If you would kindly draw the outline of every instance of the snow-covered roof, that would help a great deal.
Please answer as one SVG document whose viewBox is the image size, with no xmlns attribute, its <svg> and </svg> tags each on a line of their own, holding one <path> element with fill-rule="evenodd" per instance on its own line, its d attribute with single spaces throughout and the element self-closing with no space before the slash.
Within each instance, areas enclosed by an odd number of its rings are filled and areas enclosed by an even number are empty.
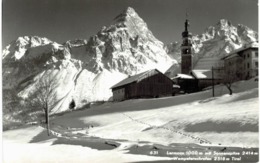
<svg viewBox="0 0 260 163">
<path fill-rule="evenodd" d="M 142 77 L 146 74 L 153 71 L 157 71 L 157 72 L 161 73 L 160 71 L 156 69 L 151 69 L 153 70 L 150 70 L 143 72 L 139 74 L 137 74 L 133 76 L 131 76 L 123 80 L 111 87 L 111 89 L 125 85 L 135 82 L 139 81 L 137 80 L 142 80 Z"/>
<path fill-rule="evenodd" d="M 180 86 L 175 84 L 174 83 L 173 88 L 180 88 Z"/>
<path fill-rule="evenodd" d="M 194 78 L 201 79 L 205 79 L 209 78 L 212 79 L 212 72 L 209 68 L 208 70 L 192 70 L 192 74 L 196 77 Z"/>
<path fill-rule="evenodd" d="M 240 48 L 233 51 L 230 53 L 235 53 L 246 50 L 252 48 L 258 48 L 259 46 L 260 45 L 256 42 L 253 42 L 253 43 L 245 45 Z"/>
<path fill-rule="evenodd" d="M 207 57 L 203 57 L 205 58 L 201 58 L 194 67 L 192 71 L 192 75 L 197 79 L 212 79 L 212 67 L 217 68 L 223 67 L 223 60 L 220 60 L 222 59 L 215 57 L 216 58 Z M 218 74 L 217 73 L 213 74 L 215 75 L 214 78 L 219 78 Z"/>
<path fill-rule="evenodd" d="M 192 76 L 193 74 L 195 78 L 198 79 L 212 79 L 212 70 L 210 69 L 206 70 L 192 70 Z M 218 73 L 214 71 L 214 79 L 219 79 L 221 78 L 219 73 Z"/>
<path fill-rule="evenodd" d="M 231 52 L 226 56 L 220 59 L 222 59 L 222 60 L 238 56 L 238 53 L 246 50 L 252 48 L 258 48 L 259 46 L 259 44 L 255 42 L 253 43 L 252 43 L 248 45 L 246 45 Z"/>
<path fill-rule="evenodd" d="M 236 57 L 238 57 L 240 56 L 236 53 L 231 53 L 233 54 L 229 54 L 229 55 L 222 58 L 222 61 L 224 58 L 224 60 Z"/>
<path fill-rule="evenodd" d="M 215 67 L 222 67 L 223 65 L 222 60 L 219 59 L 221 58 L 214 57 L 216 58 L 208 57 L 203 57 L 205 58 L 201 58 L 194 67 L 193 69 L 196 70 L 208 70 L 212 68 L 212 66 Z"/>
<path fill-rule="evenodd" d="M 194 79 L 194 77 L 190 75 L 186 74 L 178 74 L 174 77 L 173 78 L 173 79 L 177 78 L 186 79 Z"/>
</svg>

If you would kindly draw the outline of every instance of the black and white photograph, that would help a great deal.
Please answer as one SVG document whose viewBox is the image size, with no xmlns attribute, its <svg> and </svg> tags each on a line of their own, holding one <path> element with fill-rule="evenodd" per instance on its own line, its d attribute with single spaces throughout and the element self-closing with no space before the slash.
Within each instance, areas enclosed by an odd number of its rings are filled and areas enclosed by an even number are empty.
<svg viewBox="0 0 260 163">
<path fill-rule="evenodd" d="M 242 163 L 259 161 L 259 59 L 258 55 L 259 43 L 258 31 L 259 25 L 258 0 L 2 0 L 2 36 L 2 61 L 2 157 L 0 162 L 8 163 L 133 163 L 196 162 L 200 163 L 223 162 Z"/>
</svg>

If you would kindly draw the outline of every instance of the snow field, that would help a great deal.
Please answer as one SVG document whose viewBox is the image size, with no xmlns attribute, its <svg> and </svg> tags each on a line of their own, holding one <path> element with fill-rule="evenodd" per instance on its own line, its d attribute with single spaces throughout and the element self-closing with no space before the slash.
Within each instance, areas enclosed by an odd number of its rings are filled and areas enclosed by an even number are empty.
<svg viewBox="0 0 260 163">
<path fill-rule="evenodd" d="M 89 124 L 94 124 L 94 128 L 88 129 L 88 135 L 104 138 L 117 139 L 125 139 L 133 141 L 150 141 L 156 143 L 167 145 L 178 142 L 180 143 L 204 143 L 209 142 L 218 145 L 220 144 L 230 146 L 258 146 L 258 113 L 258 93 L 257 82 L 253 80 L 245 82 L 240 82 L 234 85 L 234 92 L 238 92 L 231 96 L 224 93 L 228 93 L 225 87 L 221 86 L 216 87 L 216 95 L 225 94 L 221 96 L 212 98 L 210 90 L 193 94 L 155 99 L 145 99 L 129 100 L 117 103 L 109 103 L 89 109 L 68 114 L 53 120 L 53 124 L 63 125 L 73 127 L 83 127 Z M 196 132 L 192 127 L 198 129 L 207 123 L 212 126 L 206 126 L 207 130 Z M 224 127 L 225 125 L 229 126 L 231 131 Z M 253 129 L 246 129 L 246 125 L 248 127 Z M 196 137 L 201 139 L 195 139 L 191 137 Z M 202 142 L 199 140 L 206 140 Z"/>
<path fill-rule="evenodd" d="M 258 147 L 258 83 L 253 78 L 252 80 L 239 82 L 233 85 L 234 93 L 231 97 L 223 86 L 217 86 L 216 91 L 217 97 L 211 97 L 211 90 L 192 94 L 154 99 L 141 99 L 129 100 L 121 102 L 112 102 L 88 109 L 73 112 L 58 116 L 51 120 L 52 136 L 47 137 L 46 130 L 39 126 L 34 126 L 6 131 L 3 134 L 3 155 L 4 162 L 12 163 L 15 162 L 44 162 L 116 162 L 169 160 L 169 157 L 163 157 L 166 150 L 182 150 L 182 148 L 204 150 L 210 146 L 215 149 L 236 147 Z M 158 150 L 162 152 L 157 157 L 149 155 L 150 150 Z M 194 145 L 199 144 L 203 146 Z"/>
</svg>

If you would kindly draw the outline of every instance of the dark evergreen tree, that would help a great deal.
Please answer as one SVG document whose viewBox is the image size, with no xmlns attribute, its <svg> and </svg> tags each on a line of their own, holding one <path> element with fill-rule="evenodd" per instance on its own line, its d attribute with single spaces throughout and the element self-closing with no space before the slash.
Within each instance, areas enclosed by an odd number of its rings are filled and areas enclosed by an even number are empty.
<svg viewBox="0 0 260 163">
<path fill-rule="evenodd" d="M 74 109 L 76 105 L 74 100 L 72 98 L 72 100 L 69 105 L 69 109 L 73 110 Z"/>
</svg>

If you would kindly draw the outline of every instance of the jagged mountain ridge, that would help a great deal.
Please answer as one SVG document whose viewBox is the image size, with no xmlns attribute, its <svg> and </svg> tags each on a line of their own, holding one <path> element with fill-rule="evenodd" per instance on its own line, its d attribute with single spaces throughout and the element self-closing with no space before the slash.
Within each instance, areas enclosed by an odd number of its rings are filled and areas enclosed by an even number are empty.
<svg viewBox="0 0 260 163">
<path fill-rule="evenodd" d="M 216 60 L 221 58 L 225 56 L 232 51 L 251 43 L 258 42 L 258 33 L 244 25 L 240 24 L 236 25 L 238 26 L 233 26 L 231 22 L 225 19 L 222 19 L 213 26 L 209 26 L 201 35 L 193 35 L 191 40 L 192 44 L 193 66 L 196 67 L 197 63 L 203 60 L 212 60 L 212 59 Z M 171 77 L 175 76 L 176 74 L 181 72 L 180 68 L 181 56 L 181 42 L 173 42 L 173 43 L 166 45 L 165 48 L 168 54 L 173 58 L 177 60 L 179 64 L 177 66 L 176 64 L 172 66 L 167 70 L 167 74 Z M 209 68 L 216 65 L 208 65 Z M 207 64 L 216 64 L 214 60 L 214 62 Z"/>
<path fill-rule="evenodd" d="M 145 23 L 132 8 L 128 8 L 114 19 L 111 25 L 104 27 L 95 35 L 88 40 L 80 39 L 68 41 L 61 45 L 48 39 L 35 36 L 31 37 L 26 36 L 22 37 L 8 45 L 4 51 L 3 60 L 3 77 L 4 81 L 3 86 L 4 89 L 14 89 L 18 95 L 24 99 L 31 99 L 33 94 L 37 90 L 36 86 L 42 78 L 50 78 L 55 81 L 58 81 L 59 85 L 55 90 L 55 105 L 51 113 L 61 112 L 68 109 L 70 101 L 75 100 L 77 109 L 92 101 L 97 101 L 108 100 L 112 94 L 110 87 L 129 75 L 133 75 L 151 68 L 157 68 L 163 72 L 171 65 L 177 62 L 169 57 L 163 48 L 163 43 L 156 39 Z"/>
<path fill-rule="evenodd" d="M 53 42 L 50 40 L 49 39 L 36 36 L 25 36 L 23 37 L 19 37 L 17 40 L 13 41 L 8 45 L 6 47 L 3 51 L 2 55 L 3 59 L 3 61 L 12 61 L 19 60 L 25 53 L 27 49 L 39 46 L 43 46 L 48 44 L 53 43 L 53 45 L 56 45 L 58 43 Z"/>
<path fill-rule="evenodd" d="M 209 26 L 201 35 L 196 35 L 192 36 L 192 43 L 193 47 L 192 48 L 195 59 L 199 60 L 197 59 L 204 57 L 219 57 L 219 58 L 223 57 L 232 51 L 252 42 L 258 42 L 258 33 L 244 25 L 240 24 L 236 25 L 238 26 L 233 26 L 231 22 L 225 19 L 222 19 L 213 26 Z M 173 43 L 166 45 L 165 48 L 168 54 L 173 58 L 180 62 L 181 53 L 180 48 L 181 42 L 173 42 Z"/>
<path fill-rule="evenodd" d="M 52 113 L 63 111 L 68 109 L 69 103 L 74 99 L 77 109 L 92 101 L 100 101 L 109 99 L 112 96 L 110 88 L 111 86 L 129 75 L 133 75 L 142 71 L 153 68 L 164 70 L 172 64 L 174 71 L 178 69 L 176 61 L 168 56 L 163 48 L 163 43 L 156 39 L 145 23 L 132 8 L 128 8 L 122 13 L 114 19 L 112 23 L 108 27 L 104 27 L 95 35 L 88 40 L 82 39 L 72 40 L 68 41 L 61 45 L 46 38 L 42 38 L 35 36 L 30 36 L 20 37 L 5 48 L 3 52 L 3 85 L 4 89 L 16 89 L 19 96 L 29 100 L 31 93 L 35 91 L 35 86 L 40 79 L 49 77 L 60 82 L 59 87 L 55 90 L 57 102 L 55 107 Z M 220 21 L 216 26 L 208 27 L 206 31 L 201 35 L 193 36 L 193 49 L 198 57 L 205 57 L 217 54 L 217 56 L 225 55 L 228 50 L 238 48 L 240 43 L 242 45 L 252 41 L 256 41 L 257 33 L 242 25 L 238 25 L 237 30 L 227 21 Z M 175 51 L 171 57 L 178 59 L 179 45 L 177 41 L 174 48 L 166 50 Z M 224 49 L 225 53 L 213 53 L 216 49 L 220 51 Z M 212 53 L 205 53 L 205 50 L 212 51 Z M 215 46 L 221 44 L 221 46 Z"/>
<path fill-rule="evenodd" d="M 169 66 L 174 62 L 168 56 L 163 48 L 163 43 L 156 39 L 148 28 L 146 24 L 138 15 L 133 9 L 129 7 L 124 12 L 119 15 L 114 19 L 113 24 L 107 27 L 105 26 L 95 35 L 90 38 L 87 45 L 87 52 L 92 58 L 88 63 L 87 70 L 98 72 L 105 68 L 106 69 L 111 70 L 116 69 L 123 73 L 130 74 L 135 74 L 138 72 L 143 71 L 152 67 L 161 65 L 157 63 L 166 63 L 166 66 L 161 66 L 161 70 L 165 71 L 167 66 Z M 145 66 L 150 65 L 149 68 Z"/>
</svg>

